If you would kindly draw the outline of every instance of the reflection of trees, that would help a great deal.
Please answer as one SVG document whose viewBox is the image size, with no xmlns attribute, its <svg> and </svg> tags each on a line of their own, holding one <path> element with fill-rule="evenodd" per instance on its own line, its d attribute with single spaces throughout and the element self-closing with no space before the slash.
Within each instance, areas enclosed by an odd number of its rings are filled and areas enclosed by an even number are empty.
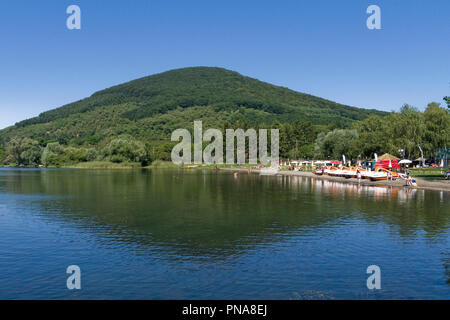
<svg viewBox="0 0 450 320">
<path fill-rule="evenodd" d="M 99 240 L 121 239 L 134 245 L 151 246 L 167 246 L 180 253 L 196 255 L 206 254 L 219 256 L 227 253 L 233 254 L 249 247 L 296 233 L 313 232 L 318 226 L 338 218 L 349 218 L 364 219 L 370 222 L 380 221 L 394 227 L 404 237 L 409 238 L 422 229 L 431 238 L 447 231 L 450 214 L 444 206 L 448 201 L 448 193 L 395 189 L 380 187 L 366 187 L 323 180 L 289 176 L 263 177 L 256 175 L 240 174 L 236 181 L 228 172 L 143 170 L 129 171 L 36 170 L 6 175 L 0 181 L 0 188 L 5 188 L 6 192 L 47 195 L 34 203 L 50 218 L 76 222 L 78 226 L 91 229 L 95 233 L 112 235 Z"/>
</svg>

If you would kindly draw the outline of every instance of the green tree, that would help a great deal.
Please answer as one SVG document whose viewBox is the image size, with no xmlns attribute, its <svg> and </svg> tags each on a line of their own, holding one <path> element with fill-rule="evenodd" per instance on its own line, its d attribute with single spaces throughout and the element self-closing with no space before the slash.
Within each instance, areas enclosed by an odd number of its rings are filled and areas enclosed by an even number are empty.
<svg viewBox="0 0 450 320">
<path fill-rule="evenodd" d="M 450 97 L 447 96 L 442 99 L 446 102 L 447 105 L 447 108 L 450 108 Z"/>
<path fill-rule="evenodd" d="M 24 138 L 14 137 L 7 143 L 6 148 L 7 161 L 14 164 L 18 165 L 22 163 L 21 155 L 24 150 L 23 149 L 23 143 L 22 145 L 23 139 Z"/>
<path fill-rule="evenodd" d="M 357 122 L 354 126 L 358 133 L 358 138 L 355 145 L 361 157 L 366 158 L 373 158 L 374 153 L 380 154 L 385 153 L 391 143 L 392 145 L 392 134 L 390 129 L 389 122 L 384 118 L 374 115 L 372 115 L 367 118 L 361 121 Z"/>
<path fill-rule="evenodd" d="M 64 151 L 64 159 L 65 163 L 70 164 L 83 162 L 87 161 L 86 149 L 82 148 L 67 147 Z"/>
<path fill-rule="evenodd" d="M 291 150 L 292 155 L 293 153 L 293 158 L 298 159 L 313 159 L 314 157 L 314 151 L 315 145 L 313 144 L 309 144 L 305 145 L 302 145 L 299 147 L 295 149 Z"/>
<path fill-rule="evenodd" d="M 59 142 L 53 142 L 47 144 L 42 153 L 42 161 L 43 165 L 47 167 L 52 166 L 59 167 L 64 165 L 65 160 L 63 154 L 64 156 L 64 147 L 59 144 Z"/>
<path fill-rule="evenodd" d="M 295 146 L 295 138 L 293 133 L 292 128 L 289 124 L 280 124 L 279 133 L 279 149 L 280 155 L 285 157 L 288 158 L 292 158 L 293 155 L 289 152 L 293 147 L 294 144 Z"/>
<path fill-rule="evenodd" d="M 41 162 L 41 157 L 42 149 L 39 144 L 38 142 L 34 141 L 32 145 L 30 145 L 22 152 L 21 157 L 24 165 L 29 166 L 36 166 L 40 164 Z"/>
<path fill-rule="evenodd" d="M 442 148 L 447 148 L 447 146 L 450 146 L 450 114 L 448 110 L 441 107 L 439 103 L 432 102 L 428 105 L 424 113 L 425 129 L 425 148 L 429 156 L 434 156 L 437 149 Z"/>
<path fill-rule="evenodd" d="M 5 162 L 6 158 L 6 154 L 5 150 L 1 145 L 0 147 L 0 164 L 3 164 Z"/>
<path fill-rule="evenodd" d="M 160 160 L 169 161 L 171 160 L 171 152 L 173 148 L 177 143 L 178 142 L 166 142 L 158 144 L 156 147 L 152 147 L 153 152 L 150 156 L 151 159 L 156 159 Z M 193 150 L 194 144 L 191 144 L 191 155 L 193 155 Z M 205 144 L 203 144 L 203 149 L 205 146 Z M 149 161 L 151 161 L 150 158 Z"/>
<path fill-rule="evenodd" d="M 86 150 L 86 161 L 95 161 L 97 159 L 98 155 L 98 153 L 96 149 L 94 148 L 90 148 Z"/>
<path fill-rule="evenodd" d="M 144 165 L 148 162 L 149 158 L 144 143 L 140 142 L 129 137 L 121 137 L 113 140 L 104 147 L 101 152 L 105 160 L 117 163 L 128 162 L 138 162 Z"/>
<path fill-rule="evenodd" d="M 308 122 L 296 120 L 291 124 L 285 124 L 290 128 L 287 132 L 289 135 L 286 148 L 288 149 L 290 154 L 293 158 L 300 159 L 309 159 L 313 157 L 314 153 L 314 142 L 316 138 L 316 131 L 312 123 L 308 121 Z"/>
<path fill-rule="evenodd" d="M 391 134 L 393 138 L 393 143 L 387 151 L 397 155 L 399 149 L 404 149 L 406 157 L 410 158 L 419 156 L 419 145 L 423 145 L 424 140 L 425 128 L 423 114 L 415 108 L 407 104 L 405 104 L 401 109 L 399 113 L 394 113 L 387 117 L 388 124 L 392 130 Z"/>
<path fill-rule="evenodd" d="M 358 156 L 358 152 L 356 148 L 356 142 L 358 138 L 358 132 L 354 129 L 335 129 L 332 131 L 327 133 L 321 132 L 316 140 L 315 154 L 317 158 L 321 158 L 326 159 L 328 158 L 341 159 L 342 155 L 345 155 L 347 159 L 354 158 Z"/>
<path fill-rule="evenodd" d="M 40 164 L 41 148 L 38 142 L 29 138 L 25 138 L 15 137 L 8 142 L 6 146 L 6 161 L 11 162 L 17 165 L 21 165 L 32 166 Z"/>
</svg>

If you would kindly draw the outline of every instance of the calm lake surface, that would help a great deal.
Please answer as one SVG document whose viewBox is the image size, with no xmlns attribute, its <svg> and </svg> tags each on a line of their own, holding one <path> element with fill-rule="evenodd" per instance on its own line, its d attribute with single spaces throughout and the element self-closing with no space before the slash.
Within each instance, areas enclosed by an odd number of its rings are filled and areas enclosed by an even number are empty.
<svg viewBox="0 0 450 320">
<path fill-rule="evenodd" d="M 37 170 L 0 169 L 0 299 L 363 299 L 450 299 L 450 198 L 448 192 L 367 187 L 294 176 L 264 176 L 242 173 L 236 178 L 230 172 L 167 170 Z M 81 267 L 81 290 L 68 290 L 66 269 L 70 264 Z M 381 269 L 381 290 L 368 290 L 366 268 L 377 264 Z"/>
</svg>

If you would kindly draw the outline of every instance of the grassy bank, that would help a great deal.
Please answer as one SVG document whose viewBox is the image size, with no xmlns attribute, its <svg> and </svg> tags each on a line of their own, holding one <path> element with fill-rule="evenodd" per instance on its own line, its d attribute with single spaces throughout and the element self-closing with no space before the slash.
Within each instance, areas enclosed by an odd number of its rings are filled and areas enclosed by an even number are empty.
<svg viewBox="0 0 450 320">
<path fill-rule="evenodd" d="M 104 161 L 94 161 L 90 162 L 83 162 L 76 164 L 72 165 L 64 166 L 64 168 L 68 168 L 89 169 L 135 169 L 142 168 L 141 164 L 139 163 L 126 162 L 120 163 L 115 163 Z"/>
<path fill-rule="evenodd" d="M 240 165 L 220 164 L 192 164 L 178 165 L 173 163 L 169 161 L 164 161 L 156 160 L 151 165 L 144 167 L 149 169 L 156 168 L 172 168 L 195 169 L 212 169 L 216 168 L 221 169 L 249 169 L 255 166 L 256 165 L 244 164 Z"/>
<path fill-rule="evenodd" d="M 180 168 L 180 166 L 176 165 L 173 163 L 169 161 L 154 160 L 150 165 L 143 167 L 147 169 L 165 168 Z"/>
<path fill-rule="evenodd" d="M 440 168 L 418 168 L 416 169 L 410 169 L 411 173 L 412 176 L 418 178 L 426 179 L 445 180 L 444 177 L 445 172 L 450 169 Z"/>
</svg>

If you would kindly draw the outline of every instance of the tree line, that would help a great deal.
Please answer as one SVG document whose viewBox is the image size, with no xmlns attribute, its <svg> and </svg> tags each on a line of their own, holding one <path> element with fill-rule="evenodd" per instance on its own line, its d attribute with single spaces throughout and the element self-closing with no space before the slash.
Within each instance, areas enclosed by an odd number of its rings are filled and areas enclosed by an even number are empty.
<svg viewBox="0 0 450 320">
<path fill-rule="evenodd" d="M 92 147 L 76 147 L 63 145 L 58 142 L 49 142 L 44 145 L 40 145 L 38 141 L 27 138 L 21 138 L 17 137 L 12 139 L 7 143 L 6 147 L 1 149 L 0 154 L 3 158 L 2 163 L 13 166 L 37 166 L 41 165 L 47 167 L 61 167 L 76 164 L 83 162 L 104 161 L 115 163 L 138 163 L 144 166 L 159 158 L 166 159 L 170 154 L 170 150 L 167 154 L 166 147 L 161 147 L 161 144 L 153 148 L 149 145 L 135 139 L 130 136 L 122 136 L 112 140 L 101 147 L 96 148 Z"/>
<path fill-rule="evenodd" d="M 450 148 L 450 110 L 433 102 L 422 112 L 409 105 L 404 105 L 399 112 L 393 112 L 386 116 L 371 115 L 362 120 L 353 122 L 346 127 L 338 127 L 332 123 L 327 126 L 314 125 L 309 121 L 295 121 L 283 123 L 275 121 L 270 124 L 256 123 L 250 119 L 243 118 L 233 121 L 224 121 L 221 126 L 224 133 L 227 128 L 279 129 L 280 137 L 280 157 L 292 159 L 340 159 L 344 153 L 348 159 L 372 159 L 374 154 L 390 153 L 399 157 L 414 158 L 421 156 L 421 149 L 426 158 L 434 158 L 439 149 Z M 144 166 L 156 160 L 171 161 L 171 149 L 177 143 L 165 140 L 143 141 L 127 134 L 105 140 L 95 145 L 82 146 L 65 144 L 58 141 L 46 141 L 24 137 L 15 137 L 9 140 L 5 146 L 0 148 L 0 163 L 12 165 L 58 167 L 76 164 L 81 162 L 104 161 L 115 163 L 138 163 Z M 443 99 L 449 104 L 450 99 L 447 97 Z"/>
<path fill-rule="evenodd" d="M 393 112 L 387 116 L 383 117 L 372 115 L 361 121 L 355 122 L 350 129 L 336 129 L 326 133 L 322 132 L 318 135 L 315 145 L 315 156 L 319 158 L 341 158 L 344 153 L 349 158 L 372 159 L 374 154 L 390 153 L 397 156 L 411 159 L 422 156 L 421 149 L 425 158 L 434 158 L 438 150 L 444 148 L 450 148 L 450 115 L 448 109 L 441 107 L 439 103 L 432 102 L 428 105 L 424 112 L 420 112 L 418 109 L 406 104 L 397 112 Z"/>
</svg>

